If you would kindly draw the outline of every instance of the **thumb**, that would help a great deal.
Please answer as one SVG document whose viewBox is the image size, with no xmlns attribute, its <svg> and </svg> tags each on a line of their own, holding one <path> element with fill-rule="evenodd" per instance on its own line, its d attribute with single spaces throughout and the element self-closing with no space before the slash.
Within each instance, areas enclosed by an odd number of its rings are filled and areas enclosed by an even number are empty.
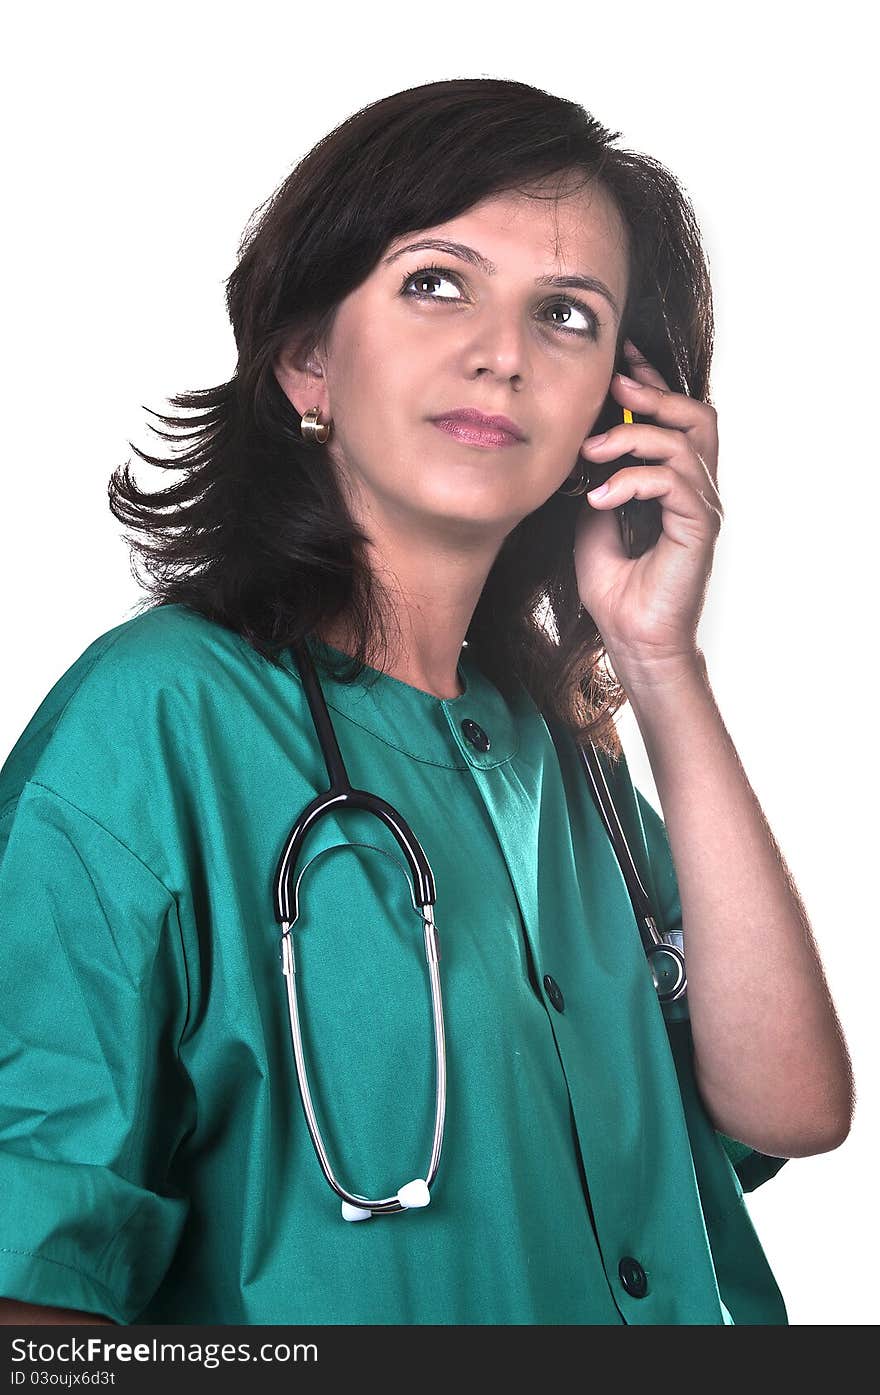
<svg viewBox="0 0 880 1395">
<path fill-rule="evenodd" d="M 601 569 L 620 561 L 622 549 L 618 519 L 615 510 L 596 510 L 586 501 L 576 521 L 574 547 L 576 561 L 581 565 L 591 564 Z"/>
</svg>

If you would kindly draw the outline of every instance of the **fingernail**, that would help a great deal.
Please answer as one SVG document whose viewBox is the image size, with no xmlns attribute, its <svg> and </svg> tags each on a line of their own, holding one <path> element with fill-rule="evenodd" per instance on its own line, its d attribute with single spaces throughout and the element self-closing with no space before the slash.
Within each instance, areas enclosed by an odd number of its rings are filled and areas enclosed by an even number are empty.
<svg viewBox="0 0 880 1395">
<path fill-rule="evenodd" d="M 643 385 L 623 374 L 618 372 L 617 377 L 620 383 L 627 387 L 634 388 L 641 388 Z"/>
<path fill-rule="evenodd" d="M 585 441 L 585 448 L 588 449 L 597 446 L 606 441 L 608 435 L 607 431 L 596 436 L 590 437 Z"/>
<path fill-rule="evenodd" d="M 600 497 L 607 493 L 610 487 L 608 482 L 607 482 L 587 492 L 587 497 L 592 499 Z"/>
</svg>

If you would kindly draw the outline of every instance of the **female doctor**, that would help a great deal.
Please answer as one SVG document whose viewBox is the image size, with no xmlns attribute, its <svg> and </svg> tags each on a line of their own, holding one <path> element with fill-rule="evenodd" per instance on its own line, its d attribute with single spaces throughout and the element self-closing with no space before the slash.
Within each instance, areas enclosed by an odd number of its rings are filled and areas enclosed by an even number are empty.
<svg viewBox="0 0 880 1395">
<path fill-rule="evenodd" d="M 5 1322 L 785 1324 L 786 1312 L 741 1198 L 791 1159 L 837 1148 L 850 1129 L 853 1087 L 848 1055 L 803 907 L 715 704 L 697 630 L 723 513 L 717 485 L 718 419 L 707 398 L 712 336 L 711 289 L 692 211 L 673 177 L 654 161 L 627 151 L 583 108 L 521 83 L 480 78 L 438 82 L 396 94 L 353 115 L 299 163 L 252 227 L 227 290 L 239 361 L 229 384 L 173 400 L 201 414 L 171 424 L 191 437 L 179 484 L 152 496 L 117 471 L 110 496 L 115 515 L 143 531 L 152 580 L 148 608 L 95 640 L 49 692 L 0 771 L 2 956 L 0 1005 L 0 1291 Z M 394 1212 L 347 1221 L 315 1155 L 295 1066 L 271 880 L 292 825 L 328 780 L 294 646 L 307 642 L 351 783 L 392 803 L 419 837 L 435 876 L 447 1085 L 442 1153 L 429 1191 Z M 295 924 L 296 988 L 312 1103 L 334 1171 L 358 1196 L 383 1198 L 425 1172 L 434 1127 L 437 1066 L 423 940 L 393 838 L 361 809 L 344 810 L 315 826 Z M 688 1050 L 661 1011 L 616 857 L 587 789 L 577 744 L 593 740 L 663 931 L 683 930 L 687 970 Z M 629 700 L 644 738 L 664 818 L 633 787 L 612 718 Z M 631 500 L 657 501 L 660 536 L 639 556 L 626 555 L 616 509 Z M 566 729 L 558 751 L 544 716 Z M 608 483 L 582 496 L 587 473 Z"/>
</svg>

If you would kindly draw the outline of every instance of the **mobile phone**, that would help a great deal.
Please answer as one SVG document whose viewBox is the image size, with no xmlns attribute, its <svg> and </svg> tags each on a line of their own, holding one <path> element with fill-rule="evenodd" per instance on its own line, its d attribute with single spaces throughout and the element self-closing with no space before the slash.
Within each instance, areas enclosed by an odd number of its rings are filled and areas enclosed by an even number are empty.
<svg viewBox="0 0 880 1395">
<path fill-rule="evenodd" d="M 662 531 L 661 505 L 657 499 L 632 499 L 615 508 L 621 539 L 626 555 L 632 558 L 640 556 L 656 543 Z M 645 465 L 647 461 L 628 452 L 623 456 L 602 464 L 586 461 L 587 490 L 597 487 L 621 469 L 634 465 Z M 590 434 L 597 435 L 623 422 L 630 421 L 638 424 L 650 420 L 621 407 L 610 392 Z M 627 365 L 622 352 L 615 361 L 614 371 L 626 374 Z"/>
</svg>

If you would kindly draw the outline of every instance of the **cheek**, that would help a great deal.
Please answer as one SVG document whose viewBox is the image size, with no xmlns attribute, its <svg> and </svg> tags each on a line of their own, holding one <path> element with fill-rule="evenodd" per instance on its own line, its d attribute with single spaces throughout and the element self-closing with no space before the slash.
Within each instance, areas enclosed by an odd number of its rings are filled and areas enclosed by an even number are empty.
<svg viewBox="0 0 880 1395">
<path fill-rule="evenodd" d="M 595 364 L 588 382 L 583 385 L 580 397 L 580 421 L 590 428 L 605 406 L 609 396 L 613 364 L 610 359 L 607 363 Z"/>
<path fill-rule="evenodd" d="M 387 324 L 382 324 L 377 316 L 371 321 L 361 324 L 356 332 L 350 333 L 343 350 L 336 360 L 331 388 L 341 411 L 360 422 L 364 415 L 380 418 L 396 416 L 424 394 L 418 379 L 418 358 L 406 345 L 402 346 Z"/>
<path fill-rule="evenodd" d="M 549 414 L 555 438 L 572 450 L 577 450 L 586 436 L 590 433 L 606 402 L 607 388 L 603 377 L 599 383 L 594 376 L 586 383 L 581 375 L 562 388 L 557 384 L 556 389 L 549 397 L 550 407 Z M 555 412 L 553 406 L 554 398 L 556 403 Z"/>
</svg>

